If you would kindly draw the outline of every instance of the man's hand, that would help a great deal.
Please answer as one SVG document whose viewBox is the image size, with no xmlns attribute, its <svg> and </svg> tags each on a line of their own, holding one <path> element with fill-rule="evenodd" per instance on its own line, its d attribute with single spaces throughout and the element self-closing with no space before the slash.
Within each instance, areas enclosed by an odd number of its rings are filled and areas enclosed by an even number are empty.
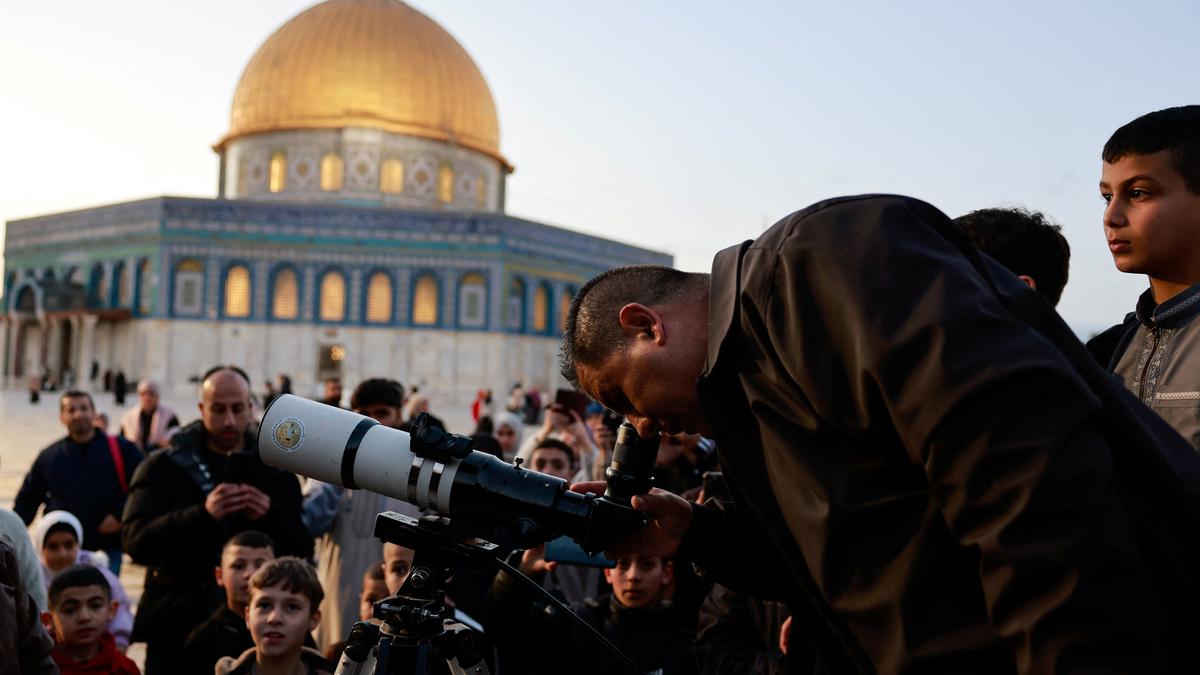
<svg viewBox="0 0 1200 675">
<path fill-rule="evenodd" d="M 244 505 L 244 510 L 250 520 L 256 520 L 266 515 L 270 508 L 270 497 L 260 490 L 252 485 L 244 484 L 241 487 L 243 491 Z"/>
<path fill-rule="evenodd" d="M 546 544 L 543 543 L 536 547 L 528 549 L 523 552 L 519 568 L 522 574 L 529 576 L 533 574 L 539 574 L 553 571 L 557 566 L 557 562 L 549 562 L 544 559 Z"/>
<path fill-rule="evenodd" d="M 239 484 L 220 483 L 207 495 L 205 502 L 205 510 L 215 519 L 220 520 L 235 512 L 242 510 L 244 505 L 243 486 Z"/>
<path fill-rule="evenodd" d="M 632 534 L 614 548 L 604 553 L 609 559 L 616 559 L 617 555 L 630 553 L 667 558 L 675 554 L 692 521 L 692 504 L 680 496 L 658 488 L 653 488 L 650 493 L 633 497 L 632 505 L 635 510 L 649 514 L 652 518 L 646 527 Z M 580 482 L 571 486 L 572 491 L 602 494 L 608 485 L 603 481 Z"/>
<path fill-rule="evenodd" d="M 119 532 L 121 528 L 121 523 L 115 516 L 108 513 L 98 526 L 99 533 L 104 535 L 113 534 Z"/>
</svg>

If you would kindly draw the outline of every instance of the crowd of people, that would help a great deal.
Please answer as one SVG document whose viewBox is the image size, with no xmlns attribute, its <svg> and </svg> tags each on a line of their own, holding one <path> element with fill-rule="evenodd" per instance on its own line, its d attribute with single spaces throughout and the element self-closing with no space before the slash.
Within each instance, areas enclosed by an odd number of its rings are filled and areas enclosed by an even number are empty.
<svg viewBox="0 0 1200 675">
<path fill-rule="evenodd" d="M 564 376 L 593 399 L 579 408 L 515 385 L 501 410 L 486 389 L 471 403 L 474 448 L 599 493 L 622 420 L 659 439 L 654 491 L 633 501 L 652 518 L 645 533 L 597 557 L 565 538 L 520 550 L 498 529 L 498 553 L 649 673 L 1193 672 L 1197 550 L 1183 534 L 1200 522 L 1200 416 L 1200 350 L 1194 349 L 1200 287 L 1200 105 L 1145 115 L 1114 133 L 1103 153 L 1104 230 L 1117 268 L 1151 281 L 1132 314 L 1083 348 L 1052 311 L 1068 281 L 1069 248 L 1058 227 L 1035 210 L 987 208 L 951 220 L 927 204 L 898 196 L 824 201 L 716 257 L 712 276 L 643 265 L 604 272 L 580 289 L 564 332 Z M 185 425 L 151 381 L 137 383 L 138 402 L 112 435 L 98 427 L 93 396 L 75 388 L 58 396 L 65 436 L 36 456 L 9 512 L 0 510 L 0 660 L 16 661 L 19 673 L 139 673 L 125 652 L 133 641 L 146 643 L 144 673 L 331 673 L 354 622 L 374 620 L 375 603 L 402 588 L 415 552 L 373 537 L 377 513 L 420 515 L 415 506 L 366 490 L 351 490 L 268 467 L 257 454 L 258 403 L 245 370 L 219 364 L 200 377 L 198 419 Z M 455 568 L 446 594 L 456 620 L 478 632 L 492 673 L 619 673 L 624 666 L 561 608 L 503 571 Z M 443 430 L 426 396 L 384 376 L 358 382 L 348 408 L 403 431 L 422 413 Z M 125 554 L 147 571 L 135 608 L 118 578 Z M 325 380 L 322 403 L 342 407 L 342 382 Z M 264 405 L 291 387 L 268 382 Z"/>
</svg>

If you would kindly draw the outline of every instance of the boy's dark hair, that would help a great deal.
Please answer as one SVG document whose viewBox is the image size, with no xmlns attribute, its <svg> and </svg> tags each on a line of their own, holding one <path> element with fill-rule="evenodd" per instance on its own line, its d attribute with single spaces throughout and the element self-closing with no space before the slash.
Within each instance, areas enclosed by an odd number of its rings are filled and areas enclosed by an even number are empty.
<svg viewBox="0 0 1200 675">
<path fill-rule="evenodd" d="M 403 385 L 395 380 L 383 378 L 372 378 L 363 381 L 355 388 L 351 396 L 350 405 L 351 409 L 377 404 L 382 404 L 398 408 L 403 405 L 404 393 Z"/>
<path fill-rule="evenodd" d="M 1005 209 L 991 208 L 973 211 L 954 220 L 970 237 L 979 249 L 1017 275 L 1026 275 L 1035 280 L 1037 290 L 1054 306 L 1058 303 L 1068 279 L 1070 251 L 1069 244 L 1061 232 L 1061 227 L 1047 220 L 1042 213 L 1018 208 Z"/>
<path fill-rule="evenodd" d="M 222 553 L 228 548 L 232 546 L 237 546 L 249 548 L 271 548 L 273 552 L 275 547 L 271 537 L 265 533 L 257 530 L 246 530 L 236 534 L 228 539 L 222 549 Z"/>
<path fill-rule="evenodd" d="M 260 590 L 274 586 L 280 586 L 286 591 L 303 595 L 309 600 L 311 613 L 317 611 L 324 597 L 324 593 L 316 572 L 310 564 L 294 556 L 286 556 L 268 561 L 251 577 L 250 588 Z"/>
<path fill-rule="evenodd" d="M 577 465 L 577 458 L 572 448 L 564 442 L 556 439 L 547 438 L 536 445 L 531 452 L 545 448 L 557 450 L 566 454 L 568 458 L 568 464 L 574 469 Z"/>
<path fill-rule="evenodd" d="M 382 559 L 367 568 L 364 573 L 364 577 L 372 579 L 372 580 L 385 581 L 384 562 Z"/>
<path fill-rule="evenodd" d="M 708 291 L 709 274 L 689 273 L 658 265 L 633 265 L 608 270 L 591 279 L 577 292 L 570 305 L 560 353 L 561 374 L 575 387 L 579 388 L 577 365 L 596 366 L 623 345 L 622 331 L 618 319 L 618 313 L 623 306 L 630 303 L 639 303 L 648 307 L 699 296 Z"/>
<path fill-rule="evenodd" d="M 1170 165 L 1183 179 L 1188 190 L 1195 194 L 1200 194 L 1200 105 L 1189 105 L 1164 109 L 1146 114 L 1126 124 L 1115 131 L 1103 148 L 1102 158 L 1105 163 L 1112 164 L 1129 155 L 1145 155 L 1169 150 Z"/>
<path fill-rule="evenodd" d="M 99 586 L 107 600 L 112 601 L 111 589 L 106 578 L 98 568 L 88 565 L 77 564 L 68 568 L 57 575 L 51 583 L 48 590 L 48 605 L 51 610 L 55 609 L 62 594 L 66 589 L 91 586 Z"/>
<path fill-rule="evenodd" d="M 95 411 L 94 401 L 91 395 L 85 391 L 72 389 L 64 392 L 59 399 L 59 409 L 62 410 L 63 403 L 69 399 L 76 398 L 85 398 L 87 399 L 92 410 Z"/>
</svg>

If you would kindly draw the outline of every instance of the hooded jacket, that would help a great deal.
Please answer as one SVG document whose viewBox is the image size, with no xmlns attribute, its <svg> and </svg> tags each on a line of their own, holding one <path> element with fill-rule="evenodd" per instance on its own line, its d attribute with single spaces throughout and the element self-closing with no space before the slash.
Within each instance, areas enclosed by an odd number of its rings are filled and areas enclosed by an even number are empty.
<svg viewBox="0 0 1200 675">
<path fill-rule="evenodd" d="M 681 552 L 713 572 L 725 586 L 790 603 L 794 633 L 803 632 L 815 644 L 816 663 L 792 665 L 794 672 L 821 668 L 834 673 L 1125 673 L 1200 672 L 1196 651 L 1200 512 L 1200 459 L 1183 440 L 1101 369 L 1043 299 L 996 263 L 980 255 L 946 216 L 924 202 L 890 195 L 828 200 L 787 217 L 755 240 L 720 252 L 714 260 L 709 301 L 708 356 L 697 390 L 736 503 L 697 507 Z"/>
<path fill-rule="evenodd" d="M 100 649 L 94 657 L 84 662 L 79 662 L 57 649 L 53 653 L 54 661 L 58 666 L 62 675 L 140 675 L 140 671 L 135 663 L 118 650 L 111 634 L 105 633 L 100 638 Z"/>
</svg>

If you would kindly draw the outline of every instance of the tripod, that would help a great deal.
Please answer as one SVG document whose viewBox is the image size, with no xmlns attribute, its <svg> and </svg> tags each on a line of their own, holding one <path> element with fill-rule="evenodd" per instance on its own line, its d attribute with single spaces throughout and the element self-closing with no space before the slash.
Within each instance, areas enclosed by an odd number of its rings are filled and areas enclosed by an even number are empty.
<svg viewBox="0 0 1200 675">
<path fill-rule="evenodd" d="M 375 603 L 375 617 L 382 620 L 381 624 L 362 622 L 355 624 L 334 675 L 434 675 L 438 671 L 433 664 L 442 661 L 451 675 L 489 675 L 481 653 L 478 636 L 465 625 L 453 620 L 453 610 L 445 604 L 445 587 L 450 570 L 460 561 L 475 569 L 484 569 L 495 564 L 495 544 L 479 539 L 466 539 L 443 520 L 428 516 L 420 520 L 392 512 L 378 515 L 375 531 L 376 538 L 415 550 L 412 569 L 398 593 Z"/>
</svg>

